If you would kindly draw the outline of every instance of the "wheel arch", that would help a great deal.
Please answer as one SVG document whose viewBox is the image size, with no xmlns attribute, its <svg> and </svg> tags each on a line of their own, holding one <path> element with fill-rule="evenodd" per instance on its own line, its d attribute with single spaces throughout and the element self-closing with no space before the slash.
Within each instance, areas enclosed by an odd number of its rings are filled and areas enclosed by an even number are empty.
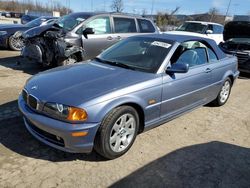
<svg viewBox="0 0 250 188">
<path fill-rule="evenodd" d="M 233 75 L 234 75 L 232 71 L 227 71 L 224 75 L 223 80 L 223 84 L 224 82 L 227 78 L 229 78 L 233 86 L 234 80 L 235 80 Z"/>
<path fill-rule="evenodd" d="M 132 102 L 127 102 L 129 103 L 124 103 L 116 107 L 114 108 L 116 108 L 120 106 L 130 106 L 134 108 L 137 112 L 139 117 L 139 133 L 143 132 L 145 125 L 145 114 L 143 109 L 139 104 Z"/>
<path fill-rule="evenodd" d="M 141 132 L 144 130 L 145 122 L 145 112 L 144 110 L 146 105 L 144 101 L 138 97 L 126 96 L 126 97 L 113 100 L 104 102 L 102 104 L 98 104 L 93 106 L 92 105 L 90 109 L 89 107 L 90 118 L 91 116 L 90 121 L 93 121 L 98 120 L 98 122 L 102 122 L 105 117 L 114 109 L 121 106 L 130 106 L 134 108 L 137 112 L 139 117 L 139 132 Z M 98 112 L 98 113 L 95 112 L 99 111 Z"/>
</svg>

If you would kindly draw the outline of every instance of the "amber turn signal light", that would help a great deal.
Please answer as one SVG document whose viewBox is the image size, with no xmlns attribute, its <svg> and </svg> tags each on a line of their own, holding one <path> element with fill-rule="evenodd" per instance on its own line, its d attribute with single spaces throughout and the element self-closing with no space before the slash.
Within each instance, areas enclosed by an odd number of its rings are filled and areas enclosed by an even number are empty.
<svg viewBox="0 0 250 188">
<path fill-rule="evenodd" d="M 69 109 L 69 111 L 68 115 L 67 120 L 74 121 L 83 121 L 87 120 L 87 112 L 85 110 L 78 108 L 73 107 L 69 107 L 68 111 Z"/>
<path fill-rule="evenodd" d="M 74 132 L 70 134 L 74 137 L 78 137 L 85 136 L 89 133 L 87 132 Z"/>
</svg>

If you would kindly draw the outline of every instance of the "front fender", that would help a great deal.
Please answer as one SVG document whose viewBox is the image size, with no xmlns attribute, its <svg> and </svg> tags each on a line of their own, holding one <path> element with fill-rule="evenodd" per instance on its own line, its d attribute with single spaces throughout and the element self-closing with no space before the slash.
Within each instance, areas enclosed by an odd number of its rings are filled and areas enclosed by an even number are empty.
<svg viewBox="0 0 250 188">
<path fill-rule="evenodd" d="M 99 103 L 92 106 L 87 107 L 88 118 L 88 122 L 101 122 L 107 114 L 115 108 L 122 105 L 127 103 L 131 103 L 135 104 L 139 106 L 144 110 L 146 108 L 147 104 L 144 100 L 136 96 L 128 95 L 127 95 L 114 99 L 110 100 Z"/>
</svg>

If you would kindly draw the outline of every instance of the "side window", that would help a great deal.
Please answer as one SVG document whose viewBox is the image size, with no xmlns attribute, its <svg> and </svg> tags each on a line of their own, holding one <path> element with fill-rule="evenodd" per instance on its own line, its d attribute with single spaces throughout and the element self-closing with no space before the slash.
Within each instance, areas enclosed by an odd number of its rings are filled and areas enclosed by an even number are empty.
<svg viewBox="0 0 250 188">
<path fill-rule="evenodd" d="M 223 32 L 223 27 L 219 25 L 214 25 L 213 28 L 213 33 L 216 34 L 222 34 Z"/>
<path fill-rule="evenodd" d="M 137 32 L 136 27 L 135 20 L 130 18 L 124 18 L 118 17 L 114 17 L 114 23 L 115 33 L 133 33 Z"/>
<path fill-rule="evenodd" d="M 175 53 L 171 59 L 171 64 L 176 63 L 189 64 L 189 68 L 190 67 L 196 66 L 208 63 L 207 57 L 207 53 L 206 51 L 207 47 L 202 43 L 198 41 L 189 41 L 181 44 L 177 49 Z"/>
<path fill-rule="evenodd" d="M 218 62 L 218 59 L 215 53 L 209 48 L 207 48 L 209 58 L 209 62 Z"/>
<path fill-rule="evenodd" d="M 94 29 L 96 35 L 97 34 L 106 34 L 111 33 L 110 21 L 109 17 L 99 17 L 92 20 L 85 25 L 86 28 L 89 27 Z"/>
<path fill-rule="evenodd" d="M 151 33 L 155 32 L 155 29 L 151 22 L 149 20 L 137 19 L 141 34 L 142 33 Z"/>
</svg>

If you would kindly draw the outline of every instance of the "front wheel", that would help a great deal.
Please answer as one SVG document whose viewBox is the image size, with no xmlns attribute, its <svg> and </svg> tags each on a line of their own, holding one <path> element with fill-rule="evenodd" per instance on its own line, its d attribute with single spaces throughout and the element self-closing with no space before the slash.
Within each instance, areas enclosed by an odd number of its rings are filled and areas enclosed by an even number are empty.
<svg viewBox="0 0 250 188">
<path fill-rule="evenodd" d="M 133 108 L 129 106 L 121 106 L 116 108 L 109 113 L 102 123 L 96 136 L 95 145 L 95 150 L 101 155 L 108 159 L 113 159 L 118 157 L 126 153 L 132 145 L 137 135 L 138 130 L 139 126 L 139 119 L 137 111 Z"/>
<path fill-rule="evenodd" d="M 24 47 L 24 43 L 22 39 L 19 37 L 14 37 L 13 35 L 9 37 L 9 45 L 10 49 L 15 51 L 19 51 Z"/>
<path fill-rule="evenodd" d="M 227 101 L 230 95 L 231 91 L 232 83 L 230 79 L 228 78 L 227 78 L 224 83 L 217 97 L 214 101 L 214 103 L 216 106 L 220 106 L 224 105 Z"/>
</svg>

